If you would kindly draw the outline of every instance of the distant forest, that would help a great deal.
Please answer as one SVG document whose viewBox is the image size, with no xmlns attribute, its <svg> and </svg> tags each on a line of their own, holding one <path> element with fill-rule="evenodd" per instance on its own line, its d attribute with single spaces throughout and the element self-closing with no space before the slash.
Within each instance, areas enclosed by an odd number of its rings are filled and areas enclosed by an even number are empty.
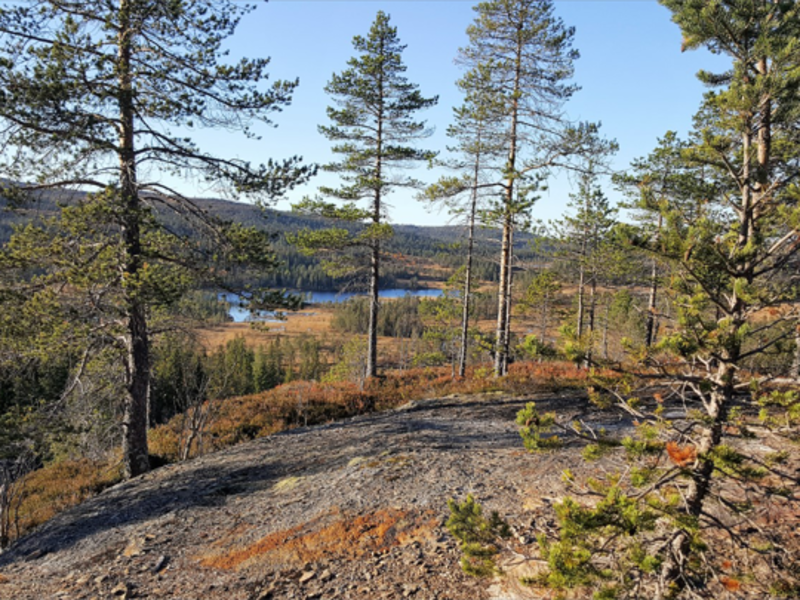
<svg viewBox="0 0 800 600">
<path fill-rule="evenodd" d="M 286 236 L 303 228 L 318 229 L 328 226 L 322 218 L 259 207 L 251 204 L 218 199 L 195 199 L 197 206 L 220 219 L 262 229 L 274 235 L 273 248 L 279 262 L 277 269 L 266 272 L 248 270 L 231 274 L 231 285 L 248 284 L 254 286 L 310 291 L 360 290 L 366 283 L 356 274 L 333 276 L 327 272 L 318 257 L 305 255 L 286 240 Z M 394 229 L 394 236 L 385 246 L 385 266 L 381 278 L 383 288 L 425 288 L 441 282 L 455 272 L 463 263 L 463 248 L 464 228 L 458 225 L 429 227 L 412 225 L 396 225 Z M 59 204 L 72 204 L 84 197 L 80 191 L 59 190 L 38 193 L 36 201 L 10 211 L 8 202 L 0 197 L 0 243 L 8 242 L 15 227 L 56 215 Z M 477 233 L 479 242 L 475 249 L 474 277 L 481 282 L 497 282 L 499 270 L 496 258 L 501 232 L 491 229 L 482 229 Z M 514 253 L 520 265 L 535 260 L 536 254 L 531 245 L 534 236 L 521 233 L 516 237 Z M 191 237 L 193 232 L 177 221 L 162 215 L 168 226 L 178 234 Z M 434 272 L 430 267 L 440 268 Z"/>
</svg>

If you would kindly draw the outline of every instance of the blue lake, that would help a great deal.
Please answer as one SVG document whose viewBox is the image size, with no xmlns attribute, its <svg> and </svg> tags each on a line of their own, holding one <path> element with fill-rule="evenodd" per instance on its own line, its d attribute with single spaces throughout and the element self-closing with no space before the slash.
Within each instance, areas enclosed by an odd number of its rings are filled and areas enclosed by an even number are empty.
<svg viewBox="0 0 800 600">
<path fill-rule="evenodd" d="M 362 292 L 357 293 L 353 292 L 301 292 L 304 302 L 313 304 L 328 303 L 340 303 L 354 297 L 367 295 Z M 221 293 L 218 297 L 231 303 L 230 314 L 235 322 L 242 322 L 254 320 L 265 321 L 272 321 L 271 317 L 274 313 L 265 312 L 262 316 L 253 318 L 246 308 L 239 306 L 240 298 L 235 294 Z M 443 295 L 443 291 L 438 289 L 421 289 L 417 290 L 395 289 L 379 290 L 379 298 L 401 298 L 407 296 L 427 298 L 436 298 Z"/>
</svg>

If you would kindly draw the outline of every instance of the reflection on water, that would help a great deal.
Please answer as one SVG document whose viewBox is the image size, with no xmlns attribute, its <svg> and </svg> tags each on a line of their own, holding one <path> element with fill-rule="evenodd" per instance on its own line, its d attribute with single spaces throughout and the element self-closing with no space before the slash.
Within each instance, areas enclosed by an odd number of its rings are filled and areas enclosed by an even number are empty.
<svg viewBox="0 0 800 600">
<path fill-rule="evenodd" d="M 271 322 L 276 321 L 274 312 L 268 311 L 262 312 L 260 316 L 252 317 L 248 309 L 241 306 L 239 295 L 227 293 L 219 293 L 219 299 L 230 303 L 230 314 L 234 322 L 243 322 L 255 320 Z M 325 303 L 339 303 L 356 296 L 364 296 L 364 293 L 344 292 L 340 293 L 332 292 L 301 292 L 304 302 L 316 304 Z M 443 291 L 438 289 L 407 290 L 403 289 L 388 289 L 379 291 L 379 297 L 384 298 L 399 298 L 407 296 L 436 298 L 442 296 Z"/>
</svg>

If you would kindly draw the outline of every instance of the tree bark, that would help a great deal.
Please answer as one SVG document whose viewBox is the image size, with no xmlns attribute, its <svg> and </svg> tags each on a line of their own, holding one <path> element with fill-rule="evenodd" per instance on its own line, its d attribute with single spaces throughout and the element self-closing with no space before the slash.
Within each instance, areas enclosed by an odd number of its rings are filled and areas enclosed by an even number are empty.
<svg viewBox="0 0 800 600">
<path fill-rule="evenodd" d="M 591 365 L 593 353 L 595 326 L 596 303 L 597 287 L 597 273 L 593 272 L 591 276 L 590 290 L 589 307 L 587 312 L 588 316 L 588 324 L 589 340 L 584 367 L 588 369 Z"/>
<path fill-rule="evenodd" d="M 720 387 L 711 393 L 707 408 L 710 424 L 700 430 L 696 450 L 698 458 L 691 472 L 689 483 L 683 495 L 686 515 L 696 519 L 701 516 L 704 504 L 710 490 L 712 477 L 714 470 L 714 461 L 711 452 L 720 444 L 724 424 L 728 417 L 728 409 L 733 399 L 735 370 L 732 365 L 735 360 L 721 365 L 716 379 Z M 679 592 L 685 588 L 687 564 L 691 554 L 691 545 L 692 533 L 684 529 L 676 529 L 668 545 L 659 575 L 655 600 L 668 600 L 676 597 Z"/>
<path fill-rule="evenodd" d="M 370 253 L 369 313 L 367 353 L 365 379 L 377 377 L 377 353 L 378 337 L 377 333 L 379 306 L 380 262 L 380 242 L 378 238 L 371 240 Z M 382 182 L 382 162 L 384 111 L 383 101 L 384 95 L 384 84 L 383 77 L 379 75 L 378 88 L 380 102 L 377 110 L 376 121 L 375 163 L 374 172 L 375 181 Z M 378 226 L 381 222 L 381 208 L 382 196 L 379 182 L 374 192 L 372 211 L 372 224 Z M 383 40 L 381 40 L 381 57 L 383 54 Z"/>
<path fill-rule="evenodd" d="M 657 262 L 653 259 L 651 267 L 651 281 L 645 326 L 645 346 L 649 348 L 654 343 L 655 331 L 655 317 L 658 286 L 658 279 Z"/>
<path fill-rule="evenodd" d="M 506 374 L 508 364 L 506 334 L 507 329 L 506 324 L 508 317 L 508 303 L 507 296 L 509 288 L 508 281 L 510 274 L 511 246 L 511 216 L 507 213 L 504 220 L 502 244 L 501 248 L 500 279 L 498 289 L 498 310 L 495 347 L 494 373 L 497 378 Z"/>
<path fill-rule="evenodd" d="M 510 273 L 513 248 L 512 242 L 514 219 L 514 192 L 515 188 L 517 155 L 519 110 L 519 93 L 521 85 L 523 49 L 522 42 L 518 40 L 515 56 L 515 69 L 514 90 L 511 107 L 511 119 L 509 133 L 509 148 L 506 169 L 508 176 L 505 187 L 503 205 L 503 231 L 500 266 L 500 278 L 498 290 L 498 314 L 495 347 L 494 373 L 496 377 L 504 376 L 507 372 L 508 366 L 508 331 L 510 315 L 509 313 Z"/>
<path fill-rule="evenodd" d="M 604 360 L 609 360 L 608 339 L 608 335 L 610 324 L 610 316 L 611 300 L 612 299 L 608 298 L 606 303 L 605 310 L 602 341 L 603 355 Z"/>
<path fill-rule="evenodd" d="M 585 310 L 586 278 L 586 240 L 581 240 L 581 249 L 579 258 L 578 273 L 578 313 L 576 317 L 575 332 L 579 340 L 583 335 L 583 314 Z"/>
<path fill-rule="evenodd" d="M 369 304 L 368 343 L 366 370 L 366 378 L 374 378 L 377 374 L 377 335 L 379 304 L 380 251 L 380 247 L 378 241 L 374 240 L 371 250 Z"/>
<path fill-rule="evenodd" d="M 141 298 L 138 281 L 143 264 L 140 224 L 142 207 L 139 199 L 136 172 L 136 155 L 134 145 L 134 121 L 131 55 L 134 34 L 130 22 L 130 9 L 128 0 L 120 0 L 120 22 L 118 59 L 120 95 L 119 99 L 120 117 L 119 155 L 120 169 L 120 192 L 123 209 L 121 228 L 123 245 L 126 257 L 122 277 L 126 287 L 126 325 L 127 329 L 126 392 L 122 421 L 124 474 L 127 478 L 149 471 L 147 432 L 150 385 L 150 346 L 146 308 Z"/>
<path fill-rule="evenodd" d="M 480 158 L 478 154 L 475 161 L 473 177 L 473 186 L 468 225 L 468 232 L 467 253 L 465 271 L 465 278 L 462 301 L 461 342 L 458 359 L 458 378 L 465 378 L 468 344 L 469 313 L 471 290 L 475 223 L 477 206 L 479 168 L 480 170 Z M 479 149 L 481 141 L 479 132 L 477 143 Z"/>
<path fill-rule="evenodd" d="M 8 546 L 10 541 L 10 501 L 8 490 L 8 473 L 4 472 L 0 476 L 0 552 Z M 5 467 L 0 467 L 5 471 Z"/>
<path fill-rule="evenodd" d="M 795 348 L 793 360 L 790 373 L 790 376 L 795 379 L 800 379 L 800 323 L 795 325 L 795 333 L 794 337 L 795 343 Z"/>
</svg>

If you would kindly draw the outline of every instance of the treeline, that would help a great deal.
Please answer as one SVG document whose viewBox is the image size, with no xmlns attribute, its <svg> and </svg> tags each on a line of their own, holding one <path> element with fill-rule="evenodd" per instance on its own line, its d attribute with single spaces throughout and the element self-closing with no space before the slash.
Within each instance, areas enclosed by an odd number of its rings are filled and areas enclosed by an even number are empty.
<svg viewBox="0 0 800 600">
<path fill-rule="evenodd" d="M 197 199 L 197 204 L 210 214 L 223 220 L 264 231 L 272 236 L 272 247 L 276 260 L 274 268 L 264 271 L 242 267 L 232 270 L 227 281 L 232 285 L 250 285 L 308 291 L 337 291 L 355 284 L 352 276 L 335 276 L 325 269 L 319 257 L 302 253 L 286 238 L 303 228 L 320 229 L 326 225 L 322 219 L 303 215 L 260 208 L 251 204 L 214 199 Z M 425 266 L 431 264 L 451 270 L 459 268 L 463 261 L 464 228 L 457 226 L 440 226 L 432 227 L 401 225 L 394 227 L 394 234 L 385 247 L 385 261 L 381 279 L 383 288 L 400 288 L 413 289 L 432 281 Z M 7 200 L 0 196 L 0 243 L 5 244 L 9 241 L 15 228 L 56 216 L 62 205 L 68 206 L 81 200 L 86 194 L 65 190 L 44 190 L 39 192 L 22 207 L 11 209 Z M 499 275 L 493 249 L 499 242 L 497 230 L 487 229 L 480 232 L 482 243 L 477 249 L 473 275 L 479 281 L 496 282 Z M 176 234 L 193 238 L 203 234 L 164 210 L 157 212 L 161 220 Z M 533 249 L 533 236 L 523 232 L 515 242 L 515 253 L 522 262 L 534 261 L 539 254 Z"/>
<path fill-rule="evenodd" d="M 153 370 L 151 409 L 151 425 L 164 423 L 177 414 L 186 412 L 211 400 L 217 400 L 266 391 L 282 384 L 297 380 L 311 381 L 319 379 L 328 367 L 319 340 L 309 334 L 294 338 L 283 338 L 279 336 L 269 343 L 253 348 L 241 337 L 236 337 L 214 351 L 209 353 L 183 336 L 166 336 L 156 349 Z"/>
</svg>

